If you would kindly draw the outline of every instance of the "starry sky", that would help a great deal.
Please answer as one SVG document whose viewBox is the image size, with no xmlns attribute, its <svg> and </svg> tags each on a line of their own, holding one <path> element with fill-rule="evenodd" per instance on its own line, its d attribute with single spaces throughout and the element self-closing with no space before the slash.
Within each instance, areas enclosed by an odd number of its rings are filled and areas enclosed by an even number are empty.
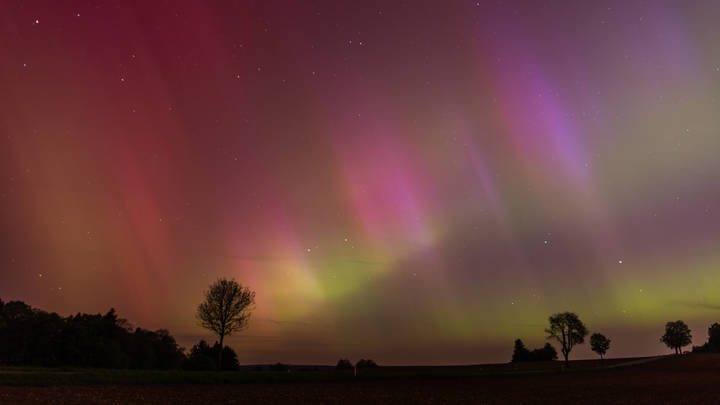
<svg viewBox="0 0 720 405">
<path fill-rule="evenodd" d="M 659 341 L 665 322 L 683 318 L 692 328 L 696 345 L 705 341 L 708 324 L 720 320 L 720 64 L 720 3 L 709 1 L 164 1 L 4 1 L 0 4 L 0 296 L 63 314 L 106 311 L 112 306 L 137 326 L 168 329 L 185 348 L 210 335 L 198 326 L 193 314 L 206 286 L 219 276 L 234 277 L 257 292 L 257 306 L 248 330 L 227 340 L 243 362 L 333 363 L 340 357 L 370 357 L 382 364 L 454 364 L 508 361 L 516 338 L 535 348 L 544 344 L 546 319 L 553 312 L 574 310 L 591 330 L 612 338 L 610 357 L 649 355 L 667 351 Z M 587 344 L 574 349 L 571 358 L 593 357 Z"/>
</svg>

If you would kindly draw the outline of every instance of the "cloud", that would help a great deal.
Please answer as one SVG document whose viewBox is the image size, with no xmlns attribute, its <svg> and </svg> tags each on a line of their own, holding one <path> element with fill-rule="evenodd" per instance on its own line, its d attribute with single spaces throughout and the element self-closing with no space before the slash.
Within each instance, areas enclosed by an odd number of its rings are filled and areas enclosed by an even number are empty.
<svg viewBox="0 0 720 405">
<path fill-rule="evenodd" d="M 696 302 L 678 301 L 680 302 L 675 302 L 675 304 L 686 307 L 703 309 L 717 311 L 715 310 L 720 310 L 720 304 L 712 304 L 704 302 Z"/>
</svg>

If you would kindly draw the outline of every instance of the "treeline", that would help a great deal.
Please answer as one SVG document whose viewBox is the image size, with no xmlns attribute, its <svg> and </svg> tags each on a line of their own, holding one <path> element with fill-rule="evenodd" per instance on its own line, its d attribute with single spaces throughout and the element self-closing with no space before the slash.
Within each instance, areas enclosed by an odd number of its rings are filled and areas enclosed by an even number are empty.
<svg viewBox="0 0 720 405">
<path fill-rule="evenodd" d="M 178 369 L 209 370 L 218 368 L 217 364 L 219 345 L 210 346 L 204 340 L 195 345 L 187 356 L 167 330 L 162 329 L 154 331 L 132 326 L 124 319 L 119 318 L 113 308 L 105 314 L 88 314 L 80 313 L 66 317 L 33 308 L 21 301 L 4 302 L 0 299 L 0 365 L 64 366 L 145 369 Z M 222 369 L 230 370 L 238 368 L 237 358 L 232 349 L 224 347 Z"/>
</svg>

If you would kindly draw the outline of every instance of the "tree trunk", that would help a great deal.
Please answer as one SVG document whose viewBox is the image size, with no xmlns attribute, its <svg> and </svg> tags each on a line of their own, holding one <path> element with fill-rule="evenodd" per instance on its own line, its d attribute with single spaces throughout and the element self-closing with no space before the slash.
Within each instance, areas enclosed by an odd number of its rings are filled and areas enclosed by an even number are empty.
<svg viewBox="0 0 720 405">
<path fill-rule="evenodd" d="M 221 371 L 222 369 L 222 361 L 223 343 L 224 335 L 220 335 L 219 343 L 220 349 L 218 355 L 218 371 Z"/>
<path fill-rule="evenodd" d="M 569 367 L 568 353 L 564 351 L 563 350 L 563 354 L 566 367 Z"/>
</svg>

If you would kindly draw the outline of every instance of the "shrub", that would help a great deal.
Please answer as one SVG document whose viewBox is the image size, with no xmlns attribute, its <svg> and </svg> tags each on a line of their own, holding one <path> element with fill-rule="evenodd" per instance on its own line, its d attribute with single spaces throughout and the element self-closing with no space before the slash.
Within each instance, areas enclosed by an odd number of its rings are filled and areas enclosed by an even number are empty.
<svg viewBox="0 0 720 405">
<path fill-rule="evenodd" d="M 353 369 L 353 366 L 349 359 L 339 359 L 336 365 L 336 369 L 340 370 L 349 369 Z"/>
<path fill-rule="evenodd" d="M 373 360 L 369 359 L 360 359 L 356 364 L 357 369 L 358 368 L 367 368 L 378 367 L 378 366 Z"/>
<path fill-rule="evenodd" d="M 285 364 L 279 362 L 274 364 L 269 367 L 270 371 L 280 371 L 282 372 L 289 371 L 289 366 Z"/>
</svg>

